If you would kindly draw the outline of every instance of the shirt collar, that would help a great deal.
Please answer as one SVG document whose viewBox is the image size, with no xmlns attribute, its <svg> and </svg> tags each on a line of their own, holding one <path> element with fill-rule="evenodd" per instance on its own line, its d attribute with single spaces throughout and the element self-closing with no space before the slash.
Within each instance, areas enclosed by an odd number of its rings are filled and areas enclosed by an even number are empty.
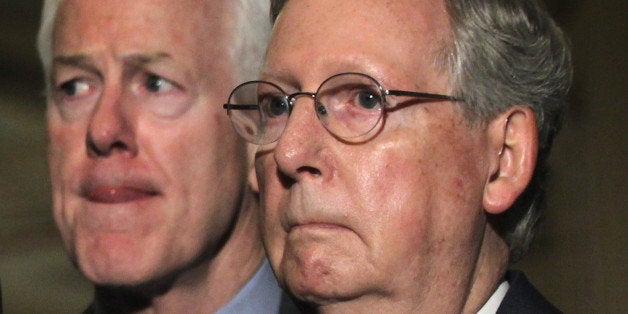
<svg viewBox="0 0 628 314">
<path fill-rule="evenodd" d="M 217 314 L 255 313 L 278 313 L 281 302 L 282 291 L 278 284 L 270 267 L 268 260 L 264 260 L 254 275 L 236 295 L 229 303 L 217 311 Z"/>
<path fill-rule="evenodd" d="M 493 294 L 480 310 L 476 313 L 481 314 L 492 314 L 496 313 L 510 286 L 507 281 L 503 281 L 498 287 Z"/>
</svg>

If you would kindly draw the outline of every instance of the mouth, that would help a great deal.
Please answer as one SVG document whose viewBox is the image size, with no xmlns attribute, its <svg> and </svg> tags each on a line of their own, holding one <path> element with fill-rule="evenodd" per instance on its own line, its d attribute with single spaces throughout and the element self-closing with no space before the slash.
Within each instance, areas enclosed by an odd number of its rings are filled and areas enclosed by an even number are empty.
<svg viewBox="0 0 628 314">
<path fill-rule="evenodd" d="M 288 233 L 291 234 L 318 234 L 322 235 L 325 234 L 336 233 L 350 230 L 346 227 L 338 224 L 326 222 L 310 222 L 306 223 L 301 223 L 293 225 L 289 228 Z"/>
<path fill-rule="evenodd" d="M 102 187 L 98 187 L 86 189 L 84 194 L 85 198 L 91 202 L 109 204 L 114 204 L 138 201 L 159 195 L 157 191 L 148 188 L 127 186 L 104 186 Z"/>
<path fill-rule="evenodd" d="M 133 177 L 122 178 L 114 174 L 109 175 L 89 176 L 80 185 L 80 195 L 89 202 L 103 204 L 116 204 L 134 202 L 145 200 L 157 196 L 161 194 L 159 190 L 153 182 L 145 178 Z"/>
<path fill-rule="evenodd" d="M 290 231 L 303 229 L 304 230 L 313 229 L 330 230 L 343 228 L 345 228 L 336 224 L 323 222 L 312 222 L 310 223 L 306 223 L 293 225 L 290 229 Z"/>
</svg>

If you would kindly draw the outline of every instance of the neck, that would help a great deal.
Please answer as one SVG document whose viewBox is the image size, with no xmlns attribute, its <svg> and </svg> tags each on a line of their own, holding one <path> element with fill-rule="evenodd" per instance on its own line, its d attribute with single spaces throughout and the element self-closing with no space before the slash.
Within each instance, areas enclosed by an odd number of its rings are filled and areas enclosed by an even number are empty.
<svg viewBox="0 0 628 314">
<path fill-rule="evenodd" d="M 462 313 L 477 313 L 488 300 L 502 282 L 508 266 L 509 251 L 509 247 L 503 239 L 495 230 L 492 223 L 487 223 L 486 229 L 476 269 L 473 275 L 473 279 Z"/>
<path fill-rule="evenodd" d="M 264 258 L 264 253 L 259 234 L 259 230 L 256 210 L 258 205 L 256 197 L 253 193 L 247 190 L 241 210 L 238 215 L 232 231 L 219 251 L 208 255 L 204 260 L 164 280 L 139 287 L 124 288 L 96 287 L 95 305 L 96 313 L 101 312 L 168 313 L 201 312 L 215 312 L 229 302 L 249 280 L 254 275 Z"/>
</svg>

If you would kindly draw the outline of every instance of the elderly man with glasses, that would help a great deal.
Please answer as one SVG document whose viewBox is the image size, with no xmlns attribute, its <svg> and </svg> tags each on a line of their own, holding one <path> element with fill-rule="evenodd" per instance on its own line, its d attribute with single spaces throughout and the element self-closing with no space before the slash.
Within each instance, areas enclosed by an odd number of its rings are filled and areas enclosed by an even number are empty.
<svg viewBox="0 0 628 314">
<path fill-rule="evenodd" d="M 278 280 L 307 309 L 321 312 L 360 313 L 556 312 L 519 272 L 507 271 L 509 263 L 519 258 L 526 250 L 543 207 L 544 166 L 559 123 L 571 77 L 570 55 L 561 31 L 537 1 L 425 0 L 378 1 L 291 0 L 273 2 L 274 28 L 260 80 L 236 86 L 225 107 L 237 132 L 246 140 L 258 145 L 255 164 L 261 194 L 263 235 L 266 250 Z"/>
</svg>

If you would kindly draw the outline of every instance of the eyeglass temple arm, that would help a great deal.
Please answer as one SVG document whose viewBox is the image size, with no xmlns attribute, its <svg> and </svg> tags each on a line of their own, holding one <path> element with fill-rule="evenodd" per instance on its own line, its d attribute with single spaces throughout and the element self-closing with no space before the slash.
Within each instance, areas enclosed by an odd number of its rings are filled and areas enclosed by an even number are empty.
<svg viewBox="0 0 628 314">
<path fill-rule="evenodd" d="M 259 109 L 259 105 L 257 104 L 223 104 L 223 109 L 232 110 L 257 110 Z"/>
<path fill-rule="evenodd" d="M 420 92 L 415 92 L 399 90 L 387 90 L 385 91 L 386 95 L 401 96 L 406 96 L 423 98 L 430 99 L 437 99 L 455 101 L 463 101 L 463 99 L 457 98 L 452 96 L 437 94 L 426 93 Z"/>
<path fill-rule="evenodd" d="M 415 92 L 399 90 L 385 90 L 386 95 L 401 96 L 406 96 L 423 98 L 430 99 L 438 99 L 456 101 L 461 101 L 463 100 L 452 96 L 437 94 L 426 93 L 420 92 Z M 258 110 L 260 105 L 256 104 L 223 104 L 223 109 L 232 110 Z"/>
</svg>

